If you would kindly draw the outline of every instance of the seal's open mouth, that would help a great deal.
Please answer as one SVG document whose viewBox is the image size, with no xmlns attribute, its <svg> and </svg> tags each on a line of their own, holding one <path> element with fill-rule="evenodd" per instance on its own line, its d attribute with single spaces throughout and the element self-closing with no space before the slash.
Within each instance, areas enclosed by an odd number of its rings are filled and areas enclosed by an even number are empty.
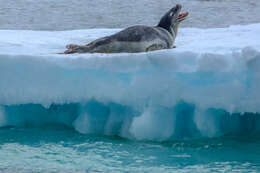
<svg viewBox="0 0 260 173">
<path fill-rule="evenodd" d="M 185 12 L 178 15 L 178 21 L 180 22 L 186 19 L 189 13 L 187 12 Z"/>
</svg>

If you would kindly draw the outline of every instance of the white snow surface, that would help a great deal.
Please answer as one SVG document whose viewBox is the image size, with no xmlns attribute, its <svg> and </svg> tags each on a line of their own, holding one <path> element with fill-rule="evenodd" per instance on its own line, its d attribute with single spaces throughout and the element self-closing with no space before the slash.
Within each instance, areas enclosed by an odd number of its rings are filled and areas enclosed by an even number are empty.
<svg viewBox="0 0 260 173">
<path fill-rule="evenodd" d="M 148 102 L 168 106 L 173 104 L 180 99 L 191 102 L 200 106 L 222 108 L 231 111 L 239 111 L 260 112 L 258 90 L 260 83 L 259 71 L 260 55 L 260 23 L 244 26 L 232 26 L 228 28 L 209 29 L 181 28 L 175 44 L 177 49 L 163 50 L 146 53 L 131 54 L 127 53 L 115 54 L 83 54 L 61 55 L 55 54 L 65 50 L 65 45 L 70 43 L 83 44 L 100 37 L 117 32 L 120 29 L 96 29 L 54 32 L 5 30 L 0 30 L 0 104 L 10 105 L 15 104 L 38 103 L 45 105 L 56 103 L 78 102 L 92 98 L 104 101 L 111 101 L 133 106 L 142 106 Z"/>
<path fill-rule="evenodd" d="M 149 121 L 153 123 L 158 121 L 151 116 L 151 112 L 158 112 L 157 107 L 169 108 L 182 101 L 195 105 L 198 116 L 194 117 L 201 120 L 196 123 L 202 131 L 204 118 L 200 118 L 203 111 L 210 108 L 221 109 L 231 113 L 238 112 L 249 112 L 253 113 L 260 112 L 260 23 L 243 26 L 232 26 L 228 28 L 205 29 L 189 28 L 180 28 L 176 43 L 177 49 L 162 50 L 146 53 L 92 54 L 81 54 L 61 55 L 55 53 L 64 52 L 66 44 L 85 44 L 97 38 L 115 33 L 121 29 L 95 29 L 51 32 L 43 31 L 0 30 L 0 115 L 4 114 L 5 109 L 1 110 L 1 106 L 27 104 L 40 104 L 47 108 L 52 104 L 85 103 L 92 99 L 105 104 L 114 103 L 130 107 L 134 110 L 141 112 L 140 116 L 134 119 L 129 131 L 137 138 L 148 137 L 152 127 L 147 127 L 143 123 Z M 153 131 L 159 137 L 170 136 L 170 125 L 163 131 Z M 87 119 L 81 116 L 75 123 L 80 131 L 82 125 L 79 124 Z M 167 124 L 167 117 L 162 124 Z M 209 129 L 203 129 L 206 133 Z"/>
<path fill-rule="evenodd" d="M 112 34 L 121 30 L 122 29 L 89 29 L 85 30 L 59 31 L 41 31 L 19 30 L 0 30 L 1 35 L 0 42 L 0 53 L 4 55 L 22 55 L 53 56 L 58 52 L 63 52 L 65 49 L 65 45 L 72 43 L 79 44 L 85 44 L 95 39 Z M 179 52 L 208 53 L 215 53 L 222 54 L 231 53 L 235 51 L 239 51 L 246 47 L 251 47 L 256 49 L 260 49 L 259 36 L 260 24 L 250 24 L 252 25 L 240 26 L 231 26 L 228 28 L 202 29 L 194 28 L 180 28 L 175 44 L 177 49 L 169 50 L 165 51 L 173 53 Z M 85 54 L 83 58 L 92 57 L 100 57 L 100 55 L 95 54 L 94 56 L 90 54 Z M 114 57 L 114 55 L 104 55 L 107 57 Z M 69 57 L 79 57 L 78 55 Z M 124 56 L 121 53 L 120 56 Z M 68 55 L 64 56 L 68 58 Z"/>
</svg>

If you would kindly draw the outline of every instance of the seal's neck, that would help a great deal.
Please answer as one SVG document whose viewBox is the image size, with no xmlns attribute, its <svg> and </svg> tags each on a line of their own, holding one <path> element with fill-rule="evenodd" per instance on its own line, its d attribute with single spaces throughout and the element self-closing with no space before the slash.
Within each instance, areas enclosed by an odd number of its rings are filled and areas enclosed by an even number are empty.
<svg viewBox="0 0 260 173">
<path fill-rule="evenodd" d="M 171 28 L 174 32 L 176 37 L 178 33 L 179 24 L 181 24 L 179 22 L 177 23 L 173 26 Z"/>
<path fill-rule="evenodd" d="M 177 21 L 173 26 L 167 19 L 168 18 L 163 17 L 160 21 L 157 26 L 158 27 L 164 28 L 166 30 L 174 37 L 178 36 L 177 35 L 179 24 Z"/>
</svg>

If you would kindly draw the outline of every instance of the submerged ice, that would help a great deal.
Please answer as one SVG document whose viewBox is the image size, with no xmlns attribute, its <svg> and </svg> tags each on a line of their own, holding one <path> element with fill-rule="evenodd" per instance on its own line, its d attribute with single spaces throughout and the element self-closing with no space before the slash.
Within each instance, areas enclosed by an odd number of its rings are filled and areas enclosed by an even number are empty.
<svg viewBox="0 0 260 173">
<path fill-rule="evenodd" d="M 17 31 L 1 30 L 0 42 L 0 126 L 36 126 L 46 124 L 60 123 L 74 128 L 81 133 L 89 133 L 111 135 L 117 135 L 132 139 L 162 140 L 211 137 L 232 133 L 256 133 L 260 131 L 260 101 L 259 97 L 260 77 L 260 44 L 259 39 L 260 23 L 246 26 L 233 26 L 229 28 L 211 29 L 199 29 L 191 28 L 181 29 L 176 42 L 177 49 L 135 54 L 87 54 L 59 55 L 55 53 L 63 51 L 66 44 L 71 43 L 83 44 L 98 37 L 110 34 L 119 30 L 108 29 L 48 32 L 40 31 Z"/>
</svg>

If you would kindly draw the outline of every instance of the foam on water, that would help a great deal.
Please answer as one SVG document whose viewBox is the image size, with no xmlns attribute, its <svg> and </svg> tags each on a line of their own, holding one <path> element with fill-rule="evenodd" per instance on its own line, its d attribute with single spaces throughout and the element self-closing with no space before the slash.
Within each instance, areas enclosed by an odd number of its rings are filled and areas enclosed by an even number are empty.
<svg viewBox="0 0 260 173">
<path fill-rule="evenodd" d="M 229 133 L 260 132 L 259 123 L 260 101 L 259 97 L 260 77 L 260 45 L 259 41 L 260 23 L 246 26 L 233 26 L 228 28 L 210 29 L 199 29 L 193 28 L 181 29 L 176 44 L 178 49 L 156 51 L 148 53 L 130 54 L 125 53 L 119 54 L 86 54 L 58 55 L 54 53 L 64 51 L 64 46 L 69 43 L 84 44 L 96 38 L 114 33 L 119 29 L 78 30 L 74 31 L 45 32 L 41 31 L 18 31 L 2 30 L 0 41 L 0 126 L 37 125 L 48 123 L 60 123 L 74 128 L 80 132 L 97 134 L 114 135 L 136 139 L 166 140 L 180 138 L 213 137 Z"/>
</svg>

